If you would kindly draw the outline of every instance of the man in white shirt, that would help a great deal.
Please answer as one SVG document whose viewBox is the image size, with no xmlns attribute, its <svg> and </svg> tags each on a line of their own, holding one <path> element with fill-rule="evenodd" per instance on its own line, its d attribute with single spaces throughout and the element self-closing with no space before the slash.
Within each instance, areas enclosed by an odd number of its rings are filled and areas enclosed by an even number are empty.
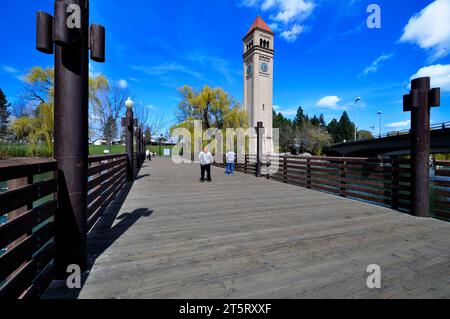
<svg viewBox="0 0 450 319">
<path fill-rule="evenodd" d="M 229 150 L 226 154 L 226 175 L 230 175 L 229 174 L 233 175 L 234 173 L 235 157 L 235 153 L 233 150 Z"/>
<path fill-rule="evenodd" d="M 204 150 L 203 151 L 199 153 L 198 160 L 201 166 L 201 177 L 200 181 L 203 182 L 205 181 L 205 171 L 207 174 L 207 181 L 211 183 L 211 165 L 213 162 L 213 157 L 211 153 L 209 151 L 207 147 L 206 146 Z"/>
</svg>

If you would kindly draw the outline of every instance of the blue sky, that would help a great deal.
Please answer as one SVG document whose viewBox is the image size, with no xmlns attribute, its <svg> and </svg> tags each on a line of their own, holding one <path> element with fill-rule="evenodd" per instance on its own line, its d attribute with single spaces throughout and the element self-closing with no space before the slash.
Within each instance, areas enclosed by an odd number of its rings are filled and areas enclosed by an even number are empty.
<svg viewBox="0 0 450 319">
<path fill-rule="evenodd" d="M 432 119 L 435 123 L 450 120 L 450 45 L 450 0 L 347 0 L 196 0 L 184 1 L 136 0 L 128 2 L 116 0 L 91 0 L 91 23 L 102 23 L 107 29 L 107 60 L 105 64 L 91 63 L 91 72 L 104 74 L 128 87 L 135 99 L 150 107 L 154 114 L 162 114 L 169 126 L 172 122 L 179 98 L 176 88 L 186 84 L 199 88 L 204 85 L 220 86 L 241 101 L 243 94 L 242 39 L 258 13 L 275 30 L 274 106 L 288 117 L 292 117 L 300 104 L 308 114 L 324 114 L 327 121 L 339 116 L 345 108 L 353 119 L 353 101 L 356 96 L 362 97 L 358 112 L 358 128 L 368 130 L 372 124 L 378 129 L 377 111 L 383 111 L 383 131 L 408 128 L 410 115 L 402 112 L 402 95 L 408 92 L 408 85 L 412 76 L 432 75 L 435 84 L 442 86 L 442 107 L 432 110 Z M 19 78 L 33 65 L 48 66 L 53 65 L 53 57 L 35 51 L 35 12 L 39 10 L 53 13 L 53 0 L 23 0 L 19 1 L 3 1 L 0 27 L 3 46 L 0 55 L 0 85 L 12 103 L 25 84 Z M 369 15 L 366 9 L 373 2 L 381 7 L 381 29 L 369 29 L 365 23 Z"/>
</svg>

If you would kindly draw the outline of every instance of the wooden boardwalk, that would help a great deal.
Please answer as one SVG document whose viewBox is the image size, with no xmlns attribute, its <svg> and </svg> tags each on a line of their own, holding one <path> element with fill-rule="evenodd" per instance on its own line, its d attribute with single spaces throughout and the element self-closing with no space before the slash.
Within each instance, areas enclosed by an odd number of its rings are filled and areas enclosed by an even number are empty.
<svg viewBox="0 0 450 319">
<path fill-rule="evenodd" d="M 61 282 L 55 282 L 47 291 L 46 298 L 336 298 L 413 298 L 450 297 L 450 224 L 432 219 L 420 219 L 384 208 L 238 173 L 232 177 L 224 176 L 222 169 L 213 168 L 213 183 L 198 183 L 199 168 L 193 164 L 175 165 L 167 158 L 145 163 L 138 180 L 121 195 L 100 221 L 89 237 L 91 268 L 80 291 L 68 291 Z M 382 270 L 382 289 L 369 290 L 366 285 L 368 264 L 378 264 Z"/>
</svg>

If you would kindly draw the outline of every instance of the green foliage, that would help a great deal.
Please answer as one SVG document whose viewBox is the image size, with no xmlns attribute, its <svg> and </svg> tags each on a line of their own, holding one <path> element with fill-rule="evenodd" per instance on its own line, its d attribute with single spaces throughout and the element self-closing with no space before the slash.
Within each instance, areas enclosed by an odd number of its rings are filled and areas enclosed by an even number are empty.
<svg viewBox="0 0 450 319">
<path fill-rule="evenodd" d="M 241 107 L 239 103 L 221 88 L 211 88 L 205 85 L 201 90 L 197 91 L 189 86 L 184 86 L 178 90 L 182 100 L 178 106 L 178 110 L 177 114 L 178 122 L 182 125 L 195 120 L 200 120 L 203 124 L 203 129 L 216 128 L 220 129 L 233 128 L 248 128 L 248 122 L 247 113 Z"/>
<path fill-rule="evenodd" d="M 358 131 L 357 134 L 358 140 L 361 141 L 369 140 L 373 139 L 373 136 L 371 132 L 366 130 L 360 130 L 362 131 Z"/>
<path fill-rule="evenodd" d="M 194 121 L 202 121 L 202 130 L 213 129 L 217 129 L 221 131 L 223 137 L 226 138 L 226 128 L 241 128 L 246 129 L 249 127 L 247 113 L 238 102 L 221 88 L 212 88 L 205 86 L 200 90 L 195 90 L 189 86 L 184 86 L 178 90 L 181 97 L 181 101 L 178 106 L 177 116 L 178 120 L 178 124 L 169 129 L 172 133 L 175 128 L 186 128 L 194 137 Z M 192 138 L 191 145 L 193 151 L 195 141 Z M 203 147 L 210 142 L 203 140 Z"/>
</svg>

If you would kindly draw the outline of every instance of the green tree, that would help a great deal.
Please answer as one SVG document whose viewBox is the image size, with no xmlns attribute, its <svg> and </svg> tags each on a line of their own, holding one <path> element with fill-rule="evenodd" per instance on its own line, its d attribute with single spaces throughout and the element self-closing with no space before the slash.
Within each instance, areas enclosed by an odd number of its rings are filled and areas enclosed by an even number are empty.
<svg viewBox="0 0 450 319">
<path fill-rule="evenodd" d="M 351 121 L 347 113 L 344 110 L 343 115 L 342 115 L 338 124 L 339 124 L 337 131 L 337 142 L 349 141 L 353 139 L 354 135 L 355 125 Z"/>
<path fill-rule="evenodd" d="M 339 142 L 339 131 L 338 133 L 339 127 L 339 122 L 335 119 L 333 119 L 327 126 L 327 130 L 329 134 L 330 134 L 332 138 L 332 142 L 335 143 Z"/>
<path fill-rule="evenodd" d="M 51 156 L 53 152 L 54 128 L 54 70 L 51 68 L 44 68 L 36 66 L 30 69 L 24 78 L 26 85 L 20 99 L 22 103 L 32 105 L 32 110 L 24 115 L 17 117 L 11 124 L 11 131 L 16 140 L 24 143 L 28 142 L 28 153 L 33 156 L 40 154 Z M 90 78 L 90 92 L 89 90 L 90 99 L 94 98 L 98 88 L 92 86 L 92 82 Z"/>
<path fill-rule="evenodd" d="M 279 129 L 279 146 L 281 152 L 287 152 L 291 150 L 293 144 L 294 138 L 294 130 L 292 121 L 283 116 L 282 112 L 277 114 L 273 111 L 273 127 Z"/>
<path fill-rule="evenodd" d="M 301 151 L 305 151 L 313 154 L 318 156 L 322 155 L 323 148 L 330 145 L 332 140 L 330 134 L 324 129 L 318 126 L 315 126 L 311 123 L 306 123 L 301 129 L 297 131 L 296 136 L 296 141 L 299 145 Z"/>
<path fill-rule="evenodd" d="M 190 122 L 194 120 L 201 120 L 203 124 L 203 129 L 216 128 L 220 129 L 229 128 L 235 128 L 248 127 L 248 122 L 247 113 L 241 107 L 239 103 L 221 88 L 211 88 L 206 85 L 200 90 L 196 90 L 189 86 L 184 86 L 178 90 L 181 97 L 181 101 L 178 106 L 177 116 L 179 123 Z"/>
<path fill-rule="evenodd" d="M 373 139 L 373 136 L 371 132 L 366 130 L 362 130 L 357 132 L 358 140 L 362 140 L 362 141 L 366 140 L 370 140 Z"/>
<path fill-rule="evenodd" d="M 9 121 L 8 120 L 10 114 L 8 110 L 10 106 L 2 89 L 0 89 L 0 137 L 6 135 L 8 128 Z"/>
<path fill-rule="evenodd" d="M 299 106 L 296 116 L 293 121 L 293 128 L 296 129 L 300 129 L 304 124 L 305 123 L 309 121 L 308 117 L 306 116 L 302 107 L 303 106 Z"/>
</svg>

